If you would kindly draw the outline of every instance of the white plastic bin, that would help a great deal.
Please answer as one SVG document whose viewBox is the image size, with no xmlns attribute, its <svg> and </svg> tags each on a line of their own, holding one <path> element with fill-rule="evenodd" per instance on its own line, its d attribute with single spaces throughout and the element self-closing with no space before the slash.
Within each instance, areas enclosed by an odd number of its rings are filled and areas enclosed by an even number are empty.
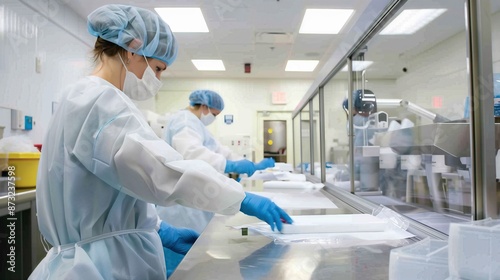
<svg viewBox="0 0 500 280">
<path fill-rule="evenodd" d="M 487 220 L 476 221 L 469 224 L 462 224 L 454 223 L 450 224 L 449 241 L 449 258 L 450 276 L 459 278 L 479 280 L 482 279 L 500 279 L 500 220 L 485 219 Z"/>
<path fill-rule="evenodd" d="M 391 250 L 390 256 L 389 279 L 392 280 L 399 280 L 403 279 L 408 280 L 444 280 L 449 276 L 448 261 L 448 241 L 425 238 L 425 239 L 410 245 L 394 249 Z"/>
</svg>

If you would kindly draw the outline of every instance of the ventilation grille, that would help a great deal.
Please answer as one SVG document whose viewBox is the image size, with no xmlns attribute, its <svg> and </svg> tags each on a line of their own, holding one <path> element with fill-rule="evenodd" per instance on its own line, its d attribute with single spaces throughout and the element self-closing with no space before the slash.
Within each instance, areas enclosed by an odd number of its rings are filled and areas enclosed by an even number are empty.
<svg viewBox="0 0 500 280">
<path fill-rule="evenodd" d="M 293 35 L 294 34 L 283 32 L 259 32 L 255 34 L 255 42 L 258 44 L 292 44 L 294 40 Z"/>
</svg>

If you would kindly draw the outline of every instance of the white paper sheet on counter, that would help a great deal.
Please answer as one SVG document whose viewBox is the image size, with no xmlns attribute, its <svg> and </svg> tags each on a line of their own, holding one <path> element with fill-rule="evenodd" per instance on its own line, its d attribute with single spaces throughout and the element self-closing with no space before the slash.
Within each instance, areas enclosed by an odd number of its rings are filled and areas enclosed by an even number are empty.
<svg viewBox="0 0 500 280">
<path fill-rule="evenodd" d="M 276 189 L 320 189 L 324 187 L 325 186 L 321 183 L 303 182 L 285 181 L 267 181 L 263 183 L 263 187 L 265 188 Z"/>
<path fill-rule="evenodd" d="M 330 200 L 322 195 L 320 196 L 316 194 L 307 192 L 295 193 L 284 193 L 262 192 L 251 192 L 257 195 L 264 196 L 270 199 L 283 209 L 322 209 L 335 209 L 339 208 Z"/>
<path fill-rule="evenodd" d="M 368 232 L 346 233 L 331 233 L 309 234 L 282 234 L 278 232 L 272 232 L 268 224 L 263 223 L 259 225 L 249 225 L 248 228 L 272 239 L 287 243 L 288 242 L 327 242 L 330 240 L 335 240 L 335 243 L 342 239 L 356 239 L 368 241 L 387 240 L 396 240 L 414 237 L 414 235 L 403 230 L 389 229 L 382 232 Z"/>
<path fill-rule="evenodd" d="M 292 218 L 294 222 L 293 224 L 284 224 L 281 233 L 286 234 L 334 233 L 370 232 L 384 232 L 388 225 L 388 221 L 368 214 L 338 214 L 336 215 L 305 215 L 295 216 Z"/>
<path fill-rule="evenodd" d="M 268 224 L 261 222 L 260 223 L 256 223 L 239 226 L 234 228 L 247 228 L 251 231 L 256 232 L 280 242 L 290 243 L 294 242 L 307 243 L 334 243 L 343 246 L 347 246 L 359 244 L 359 241 L 368 242 L 385 241 L 405 239 L 407 238 L 414 237 L 414 235 L 404 230 L 392 227 L 387 227 L 385 231 L 373 232 L 361 232 L 339 233 L 321 233 L 299 234 L 283 234 L 276 231 L 273 232 Z M 293 219 L 299 216 L 292 216 Z"/>
<path fill-rule="evenodd" d="M 256 171 L 251 177 L 243 178 L 243 180 L 253 180 L 274 181 L 286 181 L 305 182 L 307 177 L 303 174 L 292 173 L 285 171 L 259 170 L 261 171 Z"/>
</svg>

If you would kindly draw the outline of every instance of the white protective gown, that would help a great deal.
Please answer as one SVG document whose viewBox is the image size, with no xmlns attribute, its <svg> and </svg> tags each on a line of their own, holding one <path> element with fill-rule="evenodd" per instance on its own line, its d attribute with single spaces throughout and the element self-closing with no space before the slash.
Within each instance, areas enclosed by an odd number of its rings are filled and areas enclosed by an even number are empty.
<svg viewBox="0 0 500 280">
<path fill-rule="evenodd" d="M 157 232 L 159 224 L 155 208 L 151 203 L 166 206 L 178 203 L 182 205 L 225 214 L 238 213 L 244 194 L 241 185 L 219 173 L 203 161 L 185 160 L 163 140 L 158 138 L 143 118 L 141 113 L 125 94 L 103 79 L 90 75 L 67 89 L 67 94 L 52 119 L 44 142 L 37 179 L 37 216 L 40 230 L 44 237 L 53 247 L 31 275 L 29 279 L 166 279 L 166 272 L 161 241 Z"/>
<path fill-rule="evenodd" d="M 235 153 L 215 139 L 199 118 L 188 110 L 180 110 L 169 117 L 165 130 L 165 140 L 186 159 L 199 159 L 208 163 L 221 173 L 224 173 L 226 165 L 226 160 L 239 160 L 243 158 Z"/>
<path fill-rule="evenodd" d="M 243 158 L 235 153 L 215 139 L 198 117 L 188 110 L 181 110 L 169 116 L 165 128 L 165 134 L 164 139 L 177 151 L 186 159 L 199 159 L 208 163 L 221 173 L 224 173 L 226 165 L 226 160 L 239 160 Z M 159 217 L 175 226 L 191 228 L 201 233 L 212 218 L 214 214 L 210 212 L 184 207 L 180 205 L 176 205 L 168 207 L 157 207 Z"/>
</svg>

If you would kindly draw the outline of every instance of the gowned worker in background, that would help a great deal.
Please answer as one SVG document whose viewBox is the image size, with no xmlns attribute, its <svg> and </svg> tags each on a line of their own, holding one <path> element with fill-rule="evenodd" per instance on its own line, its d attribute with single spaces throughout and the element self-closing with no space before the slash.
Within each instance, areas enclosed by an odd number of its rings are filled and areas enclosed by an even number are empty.
<svg viewBox="0 0 500 280">
<path fill-rule="evenodd" d="M 254 163 L 231 151 L 231 149 L 223 145 L 215 139 L 206 127 L 211 124 L 224 108 L 224 102 L 221 96 L 214 91 L 208 90 L 196 90 L 191 93 L 189 97 L 190 106 L 169 116 L 165 129 L 164 139 L 186 159 L 197 159 L 205 161 L 221 173 L 246 173 L 250 177 L 256 170 L 260 170 L 275 166 L 273 158 L 267 158 L 258 163 Z M 201 233 L 213 217 L 215 213 L 190 208 L 178 205 L 167 207 L 157 206 L 158 215 L 164 220 L 175 226 L 191 228 Z M 167 270 L 174 269 L 182 259 L 182 256 L 166 249 L 166 255 L 171 257 L 173 268 L 167 263 Z"/>
<path fill-rule="evenodd" d="M 216 92 L 209 90 L 196 90 L 191 93 L 189 97 L 190 106 L 171 115 L 165 127 L 165 140 L 186 159 L 199 159 L 208 163 L 221 173 L 231 173 L 246 174 L 250 176 L 257 170 L 265 169 L 269 167 L 274 167 L 274 160 L 271 158 L 266 158 L 258 163 L 254 163 L 232 152 L 230 148 L 226 147 L 216 140 L 206 127 L 211 124 L 224 108 L 224 102 L 221 96 Z"/>
<path fill-rule="evenodd" d="M 369 119 L 370 114 L 377 112 L 377 108 L 376 97 L 372 91 L 367 89 L 363 90 L 355 90 L 352 95 L 353 105 L 353 117 L 354 133 L 355 137 L 354 142 L 354 146 L 358 147 L 361 146 L 367 146 L 369 145 L 368 141 L 372 138 L 374 134 L 374 130 L 369 130 L 368 127 L 370 126 Z M 348 118 L 349 113 L 348 102 L 347 97 L 343 102 L 342 106 Z M 347 128 L 348 130 L 348 123 Z"/>
<path fill-rule="evenodd" d="M 371 90 L 365 89 L 354 90 L 352 94 L 353 106 L 353 114 L 352 118 L 353 122 L 354 140 L 354 147 L 370 146 L 370 141 L 377 131 L 372 125 L 369 119 L 370 115 L 377 112 L 376 96 Z M 361 148 L 355 148 L 354 155 L 354 174 L 355 180 L 360 182 L 359 188 L 358 186 L 356 191 L 373 191 L 378 190 L 380 178 L 379 169 L 378 170 L 379 162 L 378 157 L 363 157 Z M 348 100 L 346 98 L 342 105 L 347 117 L 349 116 Z M 347 131 L 349 128 L 349 123 L 347 123 Z"/>
<path fill-rule="evenodd" d="M 288 223 L 292 222 L 287 214 L 268 199 L 243 192 L 241 185 L 221 174 L 204 161 L 186 160 L 163 140 L 157 137 L 131 99 L 142 100 L 154 97 L 161 86 L 160 75 L 175 60 L 178 46 L 169 26 L 153 11 L 123 5 L 107 5 L 97 9 L 88 16 L 88 31 L 97 38 L 94 50 L 94 57 L 97 64 L 92 74 L 69 87 L 50 123 L 43 145 L 37 180 L 37 214 L 40 230 L 46 240 L 53 246 L 31 275 L 30 279 L 166 279 L 166 270 L 163 246 L 180 253 L 188 251 L 197 235 L 188 229 L 177 229 L 159 220 L 154 204 L 167 206 L 175 203 L 224 214 L 235 214 L 239 210 L 268 222 L 273 227 L 282 228 L 281 217 Z"/>
</svg>

